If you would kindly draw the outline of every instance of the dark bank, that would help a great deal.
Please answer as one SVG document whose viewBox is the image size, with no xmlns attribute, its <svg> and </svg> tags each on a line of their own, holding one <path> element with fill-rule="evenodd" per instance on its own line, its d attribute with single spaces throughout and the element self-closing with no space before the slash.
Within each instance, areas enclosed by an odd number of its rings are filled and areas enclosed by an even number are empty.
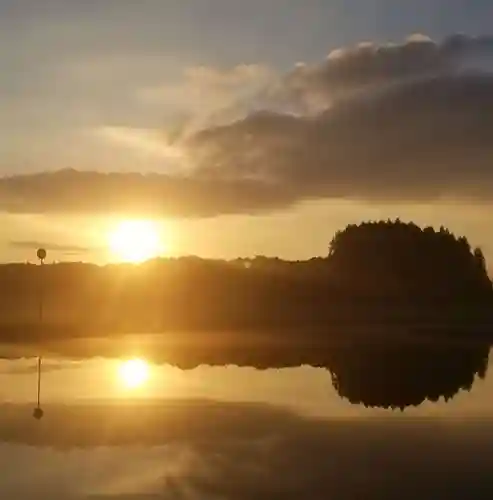
<svg viewBox="0 0 493 500">
<path fill-rule="evenodd" d="M 0 266 L 0 288 L 3 292 L 0 304 L 0 339 L 7 342 L 57 340 L 76 337 L 120 335 L 124 333 L 180 333 L 194 336 L 194 342 L 206 341 L 210 333 L 221 332 L 222 342 L 247 340 L 253 333 L 273 341 L 340 341 L 355 335 L 395 334 L 401 332 L 436 331 L 437 335 L 454 333 L 490 337 L 493 293 L 485 259 L 480 249 L 472 249 L 465 236 L 457 237 L 443 227 L 436 231 L 430 227 L 421 228 L 414 224 L 388 220 L 351 225 L 336 233 L 328 245 L 326 256 L 303 261 L 290 262 L 275 258 L 260 257 L 230 261 L 217 261 L 188 257 L 176 259 L 154 259 L 139 265 L 122 264 L 102 266 L 80 263 L 60 263 L 41 267 L 28 264 L 11 264 Z M 41 285 L 43 289 L 43 322 L 39 322 L 38 314 Z"/>
</svg>

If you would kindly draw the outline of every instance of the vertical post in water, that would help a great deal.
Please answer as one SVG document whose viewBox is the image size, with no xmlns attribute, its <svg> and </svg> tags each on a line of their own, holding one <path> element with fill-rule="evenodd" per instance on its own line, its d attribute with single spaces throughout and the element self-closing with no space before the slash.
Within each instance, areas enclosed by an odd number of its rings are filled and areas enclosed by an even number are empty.
<svg viewBox="0 0 493 500">
<path fill-rule="evenodd" d="M 39 325 L 40 331 L 43 323 L 43 311 L 44 289 L 44 274 L 43 269 L 44 263 L 47 253 L 45 249 L 41 248 L 37 250 L 37 256 L 40 262 L 39 283 Z M 41 378 L 41 365 L 42 359 L 41 355 L 38 356 L 37 375 L 37 405 L 33 412 L 33 417 L 38 420 L 42 418 L 44 413 L 40 406 Z"/>
</svg>

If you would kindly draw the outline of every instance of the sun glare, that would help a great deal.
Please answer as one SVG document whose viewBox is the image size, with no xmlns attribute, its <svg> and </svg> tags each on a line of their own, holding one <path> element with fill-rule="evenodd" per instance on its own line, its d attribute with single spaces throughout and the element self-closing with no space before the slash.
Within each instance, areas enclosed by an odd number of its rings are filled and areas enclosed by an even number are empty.
<svg viewBox="0 0 493 500">
<path fill-rule="evenodd" d="M 123 361 L 119 367 L 119 376 L 121 381 L 126 388 L 133 389 L 143 386 L 147 381 L 149 377 L 149 365 L 143 359 L 132 359 Z"/>
<path fill-rule="evenodd" d="M 140 220 L 127 220 L 119 223 L 109 234 L 109 248 L 114 258 L 121 261 L 133 262 L 137 263 L 160 255 L 163 251 L 159 228 L 152 221 Z"/>
</svg>

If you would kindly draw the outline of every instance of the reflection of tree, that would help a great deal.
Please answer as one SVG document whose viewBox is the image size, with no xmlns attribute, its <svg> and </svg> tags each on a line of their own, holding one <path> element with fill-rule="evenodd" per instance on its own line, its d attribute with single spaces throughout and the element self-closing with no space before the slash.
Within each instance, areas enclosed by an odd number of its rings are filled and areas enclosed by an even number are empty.
<svg viewBox="0 0 493 500">
<path fill-rule="evenodd" d="M 418 406 L 426 400 L 435 402 L 442 398 L 447 402 L 462 390 L 471 391 L 476 378 L 485 378 L 488 365 L 490 345 L 479 341 L 471 342 L 456 342 L 445 339 L 400 340 L 382 339 L 353 341 L 340 344 L 303 344 L 259 346 L 244 349 L 240 348 L 223 351 L 216 349 L 175 352 L 174 362 L 182 369 L 193 369 L 201 364 L 246 366 L 267 369 L 306 366 L 323 368 L 330 372 L 334 389 L 339 396 L 355 404 L 391 409 L 403 409 L 410 406 Z M 399 338 L 403 335 L 396 331 L 394 337 Z M 474 332 L 468 332 L 474 337 Z"/>
<path fill-rule="evenodd" d="M 375 343 L 334 350 L 330 356 L 329 367 L 332 377 L 333 386 L 341 397 L 348 399 L 350 402 L 372 407 L 397 408 L 403 409 L 408 406 L 421 404 L 425 399 L 436 401 L 442 396 L 447 401 L 461 390 L 471 390 L 476 375 L 483 379 L 486 374 L 489 351 L 489 345 L 480 345 L 468 346 L 453 344 L 409 343 L 404 344 L 393 343 L 383 344 Z"/>
<path fill-rule="evenodd" d="M 218 340 L 209 343 L 201 341 L 170 344 L 165 337 L 154 337 L 149 341 L 139 344 L 139 336 L 133 339 L 138 347 L 138 355 L 153 363 L 172 365 L 181 370 L 192 370 L 204 365 L 221 367 L 232 366 L 255 368 L 259 370 L 294 368 L 309 366 L 326 370 L 331 376 L 334 389 L 339 396 L 355 404 L 393 409 L 419 405 L 426 400 L 436 401 L 442 396 L 447 402 L 461 390 L 471 390 L 476 377 L 484 378 L 487 372 L 490 344 L 480 340 L 474 331 L 462 332 L 461 338 L 437 338 L 433 334 L 414 339 L 397 331 L 388 333 L 387 337 L 367 338 L 375 332 L 362 333 L 364 338 L 352 338 L 339 342 L 318 342 L 307 333 L 306 341 L 265 343 L 255 339 L 251 343 L 239 342 L 234 344 Z M 118 358 L 128 352 L 130 338 L 123 338 L 119 343 L 112 338 L 102 339 L 81 339 L 68 342 L 50 343 L 50 354 L 75 359 L 86 359 L 92 357 Z"/>
</svg>

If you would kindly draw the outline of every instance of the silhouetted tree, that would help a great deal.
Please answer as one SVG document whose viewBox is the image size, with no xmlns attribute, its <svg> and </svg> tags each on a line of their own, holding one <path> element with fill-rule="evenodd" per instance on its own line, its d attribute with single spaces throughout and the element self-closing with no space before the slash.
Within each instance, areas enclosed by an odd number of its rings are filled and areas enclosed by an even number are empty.
<svg viewBox="0 0 493 500">
<path fill-rule="evenodd" d="M 420 228 L 413 223 L 404 223 L 398 219 L 393 221 L 364 222 L 358 225 L 352 224 L 336 233 L 329 246 L 328 262 L 333 280 L 338 283 L 341 294 L 352 296 L 362 292 L 369 299 L 376 296 L 386 298 L 393 301 L 399 300 L 416 303 L 436 305 L 444 301 L 449 304 L 460 302 L 477 303 L 491 300 L 492 294 L 491 283 L 488 276 L 484 257 L 480 249 L 472 250 L 466 238 L 462 236 L 457 238 L 443 226 L 437 232 L 431 227 Z"/>
</svg>

